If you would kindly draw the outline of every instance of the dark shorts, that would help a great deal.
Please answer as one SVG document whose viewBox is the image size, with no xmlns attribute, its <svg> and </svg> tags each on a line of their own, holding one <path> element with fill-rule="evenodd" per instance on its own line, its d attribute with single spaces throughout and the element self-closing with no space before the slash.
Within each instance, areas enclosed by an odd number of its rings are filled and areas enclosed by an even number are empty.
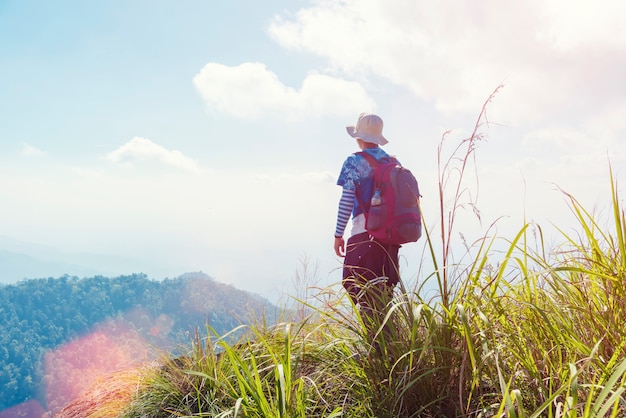
<svg viewBox="0 0 626 418">
<path fill-rule="evenodd" d="M 358 303 L 364 286 L 373 285 L 378 288 L 391 289 L 399 282 L 398 259 L 398 251 L 400 246 L 381 243 L 371 238 L 368 233 L 361 233 L 349 238 L 346 245 L 346 252 L 343 270 L 343 285 L 354 302 Z"/>
</svg>

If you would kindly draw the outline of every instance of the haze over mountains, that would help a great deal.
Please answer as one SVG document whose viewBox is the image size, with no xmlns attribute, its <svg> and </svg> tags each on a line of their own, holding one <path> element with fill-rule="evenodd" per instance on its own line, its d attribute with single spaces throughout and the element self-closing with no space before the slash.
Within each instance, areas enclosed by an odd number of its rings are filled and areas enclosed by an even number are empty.
<svg viewBox="0 0 626 418">
<path fill-rule="evenodd" d="M 37 278 L 58 277 L 64 275 L 83 277 L 98 275 L 111 276 L 143 272 L 156 279 L 164 278 L 168 269 L 163 266 L 155 266 L 153 262 L 149 263 L 143 260 L 127 257 L 103 254 L 75 253 L 67 253 L 48 246 L 35 243 L 31 243 L 0 235 L 0 283 L 14 283 L 26 278 Z M 181 274 L 172 271 L 169 275 Z"/>
</svg>

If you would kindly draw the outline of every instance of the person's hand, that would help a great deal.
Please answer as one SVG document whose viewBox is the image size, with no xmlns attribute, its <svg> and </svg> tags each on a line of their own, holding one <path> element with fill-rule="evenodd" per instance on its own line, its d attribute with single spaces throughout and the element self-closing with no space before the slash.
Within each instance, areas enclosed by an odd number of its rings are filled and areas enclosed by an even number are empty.
<svg viewBox="0 0 626 418">
<path fill-rule="evenodd" d="M 345 255 L 345 243 L 343 237 L 335 237 L 334 244 L 334 248 L 336 255 L 340 257 L 344 257 Z"/>
</svg>

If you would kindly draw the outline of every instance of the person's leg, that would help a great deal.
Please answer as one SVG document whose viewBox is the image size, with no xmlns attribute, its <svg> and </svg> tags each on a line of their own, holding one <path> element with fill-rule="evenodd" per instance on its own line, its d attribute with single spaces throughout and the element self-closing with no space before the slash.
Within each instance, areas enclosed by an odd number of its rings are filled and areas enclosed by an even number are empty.
<svg viewBox="0 0 626 418">
<path fill-rule="evenodd" d="M 349 238 L 346 244 L 346 254 L 344 259 L 343 274 L 343 279 L 342 283 L 352 301 L 355 305 L 359 305 L 362 294 L 362 289 L 368 281 L 376 277 L 375 272 L 370 269 L 366 264 L 371 250 L 371 242 L 368 233 L 362 233 Z"/>
<path fill-rule="evenodd" d="M 371 239 L 368 234 L 360 234 L 349 239 L 346 248 L 346 256 L 344 264 L 344 274 L 343 285 L 354 303 L 359 306 L 359 311 L 371 341 L 378 349 L 379 345 L 375 340 L 377 335 L 381 335 L 381 338 L 390 338 L 390 326 L 385 319 L 388 310 L 388 306 L 392 299 L 394 286 L 399 281 L 398 266 L 398 246 L 385 245 Z"/>
</svg>

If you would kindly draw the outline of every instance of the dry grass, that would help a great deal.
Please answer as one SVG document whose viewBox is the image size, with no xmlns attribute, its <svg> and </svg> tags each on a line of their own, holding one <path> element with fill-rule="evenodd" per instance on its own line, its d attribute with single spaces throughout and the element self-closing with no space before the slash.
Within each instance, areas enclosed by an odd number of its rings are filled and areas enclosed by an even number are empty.
<svg viewBox="0 0 626 418">
<path fill-rule="evenodd" d="M 138 367 L 117 371 L 104 376 L 96 381 L 93 385 L 76 399 L 63 408 L 60 412 L 54 415 L 54 418 L 94 418 L 115 417 L 119 416 L 122 411 L 127 408 L 133 398 L 144 386 L 144 377 L 147 371 L 152 369 L 152 367 Z"/>
</svg>

